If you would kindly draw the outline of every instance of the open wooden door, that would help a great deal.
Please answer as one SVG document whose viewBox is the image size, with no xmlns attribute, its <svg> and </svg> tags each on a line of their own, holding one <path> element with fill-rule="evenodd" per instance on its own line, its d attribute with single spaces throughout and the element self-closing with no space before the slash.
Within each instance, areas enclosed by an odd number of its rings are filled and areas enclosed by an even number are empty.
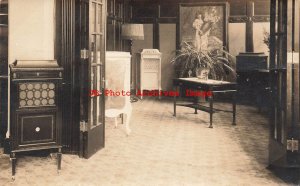
<svg viewBox="0 0 300 186">
<path fill-rule="evenodd" d="M 270 165 L 277 167 L 283 167 L 287 168 L 292 167 L 300 167 L 300 160 L 299 145 L 300 133 L 299 110 L 299 27 L 299 0 L 271 0 L 270 43 L 270 62 L 271 84 L 272 107 L 271 108 L 270 132 L 269 161 Z"/>
<path fill-rule="evenodd" d="M 81 48 L 80 79 L 80 86 L 81 91 L 80 96 L 80 138 L 80 156 L 86 158 L 90 157 L 100 149 L 104 147 L 105 135 L 104 96 L 103 91 L 104 93 L 105 61 L 106 42 L 105 44 L 106 36 L 106 0 L 81 0 L 80 13 L 80 44 Z"/>
</svg>

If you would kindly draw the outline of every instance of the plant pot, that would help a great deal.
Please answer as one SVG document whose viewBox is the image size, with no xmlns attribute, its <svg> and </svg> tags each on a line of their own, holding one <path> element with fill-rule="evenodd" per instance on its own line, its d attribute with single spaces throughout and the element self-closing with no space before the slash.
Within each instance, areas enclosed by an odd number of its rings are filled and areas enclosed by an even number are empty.
<svg viewBox="0 0 300 186">
<path fill-rule="evenodd" d="M 210 69 L 205 67 L 200 67 L 202 68 L 197 68 L 196 71 L 196 77 L 199 79 L 204 80 L 208 80 L 208 76 L 210 71 Z"/>
</svg>

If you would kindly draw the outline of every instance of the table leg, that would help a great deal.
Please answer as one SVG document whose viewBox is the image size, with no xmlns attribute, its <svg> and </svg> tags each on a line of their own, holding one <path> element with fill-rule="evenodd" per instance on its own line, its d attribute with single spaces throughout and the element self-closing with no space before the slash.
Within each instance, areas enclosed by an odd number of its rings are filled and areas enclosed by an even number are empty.
<svg viewBox="0 0 300 186">
<path fill-rule="evenodd" d="M 57 158 L 57 169 L 58 175 L 60 173 L 61 169 L 61 165 L 62 155 L 61 148 L 58 149 Z"/>
<path fill-rule="evenodd" d="M 213 123 L 213 96 L 211 95 L 207 98 L 209 99 L 210 111 L 210 123 L 209 128 L 213 128 L 212 121 Z"/>
<path fill-rule="evenodd" d="M 121 119 L 121 123 L 124 124 L 124 114 L 123 113 L 120 115 Z"/>
<path fill-rule="evenodd" d="M 233 120 L 232 125 L 236 125 L 236 90 L 233 94 Z"/>
<path fill-rule="evenodd" d="M 196 96 L 194 99 L 194 105 L 197 106 L 198 105 L 198 101 Z M 197 108 L 195 108 L 195 110 L 194 114 L 197 114 Z"/>
<path fill-rule="evenodd" d="M 175 94 L 173 99 L 174 101 L 174 112 L 173 116 L 176 117 L 176 94 Z M 177 91 L 177 87 L 175 87 L 173 88 L 175 92 Z"/>
<path fill-rule="evenodd" d="M 161 89 L 162 88 L 158 89 L 158 98 L 161 99 Z"/>
<path fill-rule="evenodd" d="M 142 100 L 143 98 L 143 89 L 142 86 L 140 91 L 141 91 L 140 99 Z"/>
<path fill-rule="evenodd" d="M 16 166 L 16 157 L 15 153 L 11 153 L 11 157 L 12 169 L 12 180 L 15 180 Z"/>
</svg>

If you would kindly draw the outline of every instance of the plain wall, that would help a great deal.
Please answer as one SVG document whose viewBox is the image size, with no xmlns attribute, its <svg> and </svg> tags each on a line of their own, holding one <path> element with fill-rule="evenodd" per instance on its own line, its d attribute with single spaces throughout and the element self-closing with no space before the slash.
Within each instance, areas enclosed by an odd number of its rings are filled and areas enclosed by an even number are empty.
<svg viewBox="0 0 300 186">
<path fill-rule="evenodd" d="M 17 60 L 45 60 L 54 59 L 55 20 L 55 0 L 9 0 L 9 45 L 8 49 L 9 55 L 9 64 Z"/>
<path fill-rule="evenodd" d="M 228 38 L 229 48 L 229 52 L 234 56 L 238 55 L 241 52 L 245 52 L 246 46 L 245 48 L 246 38 L 246 24 L 244 23 L 229 23 L 228 28 Z"/>
<path fill-rule="evenodd" d="M 132 69 L 131 67 L 132 71 L 131 79 L 132 77 L 131 84 L 133 90 L 136 86 L 137 82 L 137 77 L 136 73 L 137 73 L 140 71 L 136 69 L 136 66 L 138 62 L 137 60 L 139 60 L 139 54 L 142 50 L 143 49 L 153 49 L 153 24 L 144 24 L 144 40 L 133 40 L 132 45 Z"/>
<path fill-rule="evenodd" d="M 174 69 L 173 65 L 170 63 L 171 59 L 175 56 L 176 44 L 176 24 L 159 24 L 159 40 L 160 52 L 162 53 L 161 68 L 161 82 L 162 90 L 164 90 L 168 91 L 172 90 L 172 80 L 175 76 Z"/>
<path fill-rule="evenodd" d="M 17 60 L 48 60 L 54 59 L 55 21 L 55 0 L 9 0 L 9 8 L 8 25 L 9 29 L 8 40 L 8 63 L 10 64 Z M 8 127 L 6 135 L 7 139 L 10 135 L 10 83 L 8 83 Z"/>
</svg>

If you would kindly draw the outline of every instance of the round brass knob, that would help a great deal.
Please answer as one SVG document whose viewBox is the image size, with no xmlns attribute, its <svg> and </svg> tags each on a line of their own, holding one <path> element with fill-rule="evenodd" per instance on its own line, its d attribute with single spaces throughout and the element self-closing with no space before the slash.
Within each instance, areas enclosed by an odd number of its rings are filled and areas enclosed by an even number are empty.
<svg viewBox="0 0 300 186">
<path fill-rule="evenodd" d="M 40 127 L 36 127 L 35 130 L 37 132 L 39 132 L 40 131 Z"/>
</svg>

